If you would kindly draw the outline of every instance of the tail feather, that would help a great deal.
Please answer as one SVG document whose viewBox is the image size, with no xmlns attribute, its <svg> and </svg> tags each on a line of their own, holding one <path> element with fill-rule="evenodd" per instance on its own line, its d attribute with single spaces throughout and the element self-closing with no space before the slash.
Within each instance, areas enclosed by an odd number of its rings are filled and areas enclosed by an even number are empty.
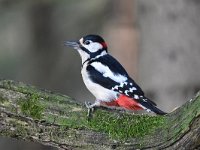
<svg viewBox="0 0 200 150">
<path fill-rule="evenodd" d="M 155 106 L 153 106 L 151 110 L 155 113 L 159 115 L 163 115 L 167 114 L 167 113 L 161 110 Z"/>
<path fill-rule="evenodd" d="M 157 108 L 155 103 L 149 99 L 145 97 L 145 98 L 142 99 L 142 101 L 140 101 L 140 104 L 144 107 L 146 107 L 144 108 L 148 111 L 149 110 L 159 115 L 163 115 L 167 114 L 167 113 L 163 111 L 158 108 Z"/>
</svg>

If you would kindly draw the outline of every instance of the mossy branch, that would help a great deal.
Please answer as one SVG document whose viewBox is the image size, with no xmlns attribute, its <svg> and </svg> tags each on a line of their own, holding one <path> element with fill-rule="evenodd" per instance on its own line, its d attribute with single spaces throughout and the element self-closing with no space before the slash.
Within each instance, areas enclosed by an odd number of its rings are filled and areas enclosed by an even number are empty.
<svg viewBox="0 0 200 150">
<path fill-rule="evenodd" d="M 0 80 L 0 136 L 4 136 L 9 137 L 42 143 L 45 145 L 50 145 L 59 149 L 139 149 L 194 149 L 200 147 L 200 94 L 198 93 L 195 98 L 191 100 L 173 112 L 165 116 L 155 116 L 123 114 L 99 109 L 94 114 L 92 119 L 88 121 L 86 116 L 87 112 L 86 108 L 69 97 L 60 94 L 54 93 L 44 90 L 40 90 L 34 87 L 25 85 L 25 84 L 8 80 Z"/>
</svg>

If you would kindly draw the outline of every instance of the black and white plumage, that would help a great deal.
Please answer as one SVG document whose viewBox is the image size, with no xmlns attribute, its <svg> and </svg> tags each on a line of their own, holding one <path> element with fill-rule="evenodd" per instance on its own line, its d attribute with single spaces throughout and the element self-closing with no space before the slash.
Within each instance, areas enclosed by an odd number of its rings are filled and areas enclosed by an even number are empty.
<svg viewBox="0 0 200 150">
<path fill-rule="evenodd" d="M 133 110 L 137 110 L 144 109 L 148 111 L 151 111 L 157 114 L 163 115 L 167 114 L 161 110 L 157 108 L 155 103 L 144 96 L 144 93 L 140 87 L 135 83 L 133 79 L 131 79 L 126 71 L 120 63 L 107 52 L 107 46 L 103 38 L 97 35 L 88 35 L 77 41 L 69 41 L 65 44 L 72 47 L 78 51 L 81 57 L 82 61 L 82 67 L 81 72 L 83 80 L 85 84 L 88 89 L 96 98 L 95 103 L 87 107 L 91 108 L 96 106 L 100 106 L 102 104 L 110 106 L 122 107 L 126 109 Z"/>
</svg>

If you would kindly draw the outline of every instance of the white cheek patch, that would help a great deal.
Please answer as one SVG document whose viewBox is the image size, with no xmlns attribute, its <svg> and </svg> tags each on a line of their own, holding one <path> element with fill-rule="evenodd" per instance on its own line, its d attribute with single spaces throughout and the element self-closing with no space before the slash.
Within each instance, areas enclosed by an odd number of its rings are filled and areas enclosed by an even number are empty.
<svg viewBox="0 0 200 150">
<path fill-rule="evenodd" d="M 91 65 L 105 77 L 108 77 L 116 82 L 120 83 L 126 81 L 127 79 L 128 78 L 124 76 L 119 74 L 114 74 L 108 67 L 104 65 L 99 62 L 93 62 Z"/>
<path fill-rule="evenodd" d="M 103 47 L 100 43 L 96 42 L 93 42 L 88 45 L 84 45 L 85 48 L 89 50 L 89 51 L 93 53 L 94 52 L 98 51 L 98 50 L 103 48 Z"/>
</svg>

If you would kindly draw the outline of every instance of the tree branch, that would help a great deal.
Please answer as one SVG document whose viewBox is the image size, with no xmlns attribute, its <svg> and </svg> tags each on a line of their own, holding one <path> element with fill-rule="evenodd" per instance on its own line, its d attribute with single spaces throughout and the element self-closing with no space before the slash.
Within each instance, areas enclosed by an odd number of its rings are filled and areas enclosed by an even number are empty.
<svg viewBox="0 0 200 150">
<path fill-rule="evenodd" d="M 44 145 L 50 145 L 59 149 L 121 149 L 184 149 L 194 149 L 200 147 L 200 99 L 199 92 L 195 97 L 195 98 L 189 101 L 181 107 L 169 114 L 165 116 L 134 115 L 126 113 L 119 113 L 115 111 L 110 111 L 99 109 L 93 114 L 93 118 L 89 121 L 87 119 L 87 112 L 86 108 L 69 97 L 56 93 L 44 90 L 40 90 L 34 87 L 26 85 L 20 82 L 16 82 L 8 80 L 0 80 L 0 135 L 3 136 L 9 137 L 42 143 Z"/>
</svg>

